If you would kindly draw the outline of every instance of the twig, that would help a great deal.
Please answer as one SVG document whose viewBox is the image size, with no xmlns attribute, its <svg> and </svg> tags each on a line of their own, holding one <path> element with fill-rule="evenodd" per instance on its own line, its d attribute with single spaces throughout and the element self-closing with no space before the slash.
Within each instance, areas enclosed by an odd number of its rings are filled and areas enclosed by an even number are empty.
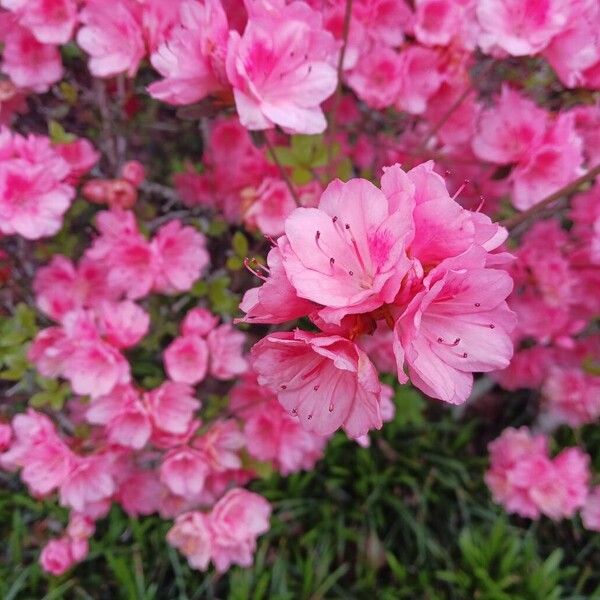
<svg viewBox="0 0 600 600">
<path fill-rule="evenodd" d="M 561 198 L 570 196 L 574 193 L 583 185 L 588 182 L 593 180 L 596 176 L 600 175 L 600 163 L 580 177 L 551 194 L 527 210 L 519 214 L 504 220 L 500 223 L 509 230 L 513 229 L 541 211 Z"/>
<path fill-rule="evenodd" d="M 300 205 L 300 200 L 292 182 L 289 177 L 283 166 L 280 162 L 276 154 L 273 146 L 267 135 L 264 136 L 265 143 L 270 155 L 277 167 L 279 171 L 280 175 L 286 184 L 292 196 L 298 205 Z"/>
<path fill-rule="evenodd" d="M 342 78 L 343 68 L 348 42 L 350 26 L 353 0 L 346 0 L 343 28 L 343 39 L 337 67 L 337 85 L 331 115 L 331 120 L 329 134 L 328 161 L 328 171 L 330 171 L 333 157 L 333 149 L 337 127 L 337 115 L 341 99 L 342 87 Z"/>
</svg>

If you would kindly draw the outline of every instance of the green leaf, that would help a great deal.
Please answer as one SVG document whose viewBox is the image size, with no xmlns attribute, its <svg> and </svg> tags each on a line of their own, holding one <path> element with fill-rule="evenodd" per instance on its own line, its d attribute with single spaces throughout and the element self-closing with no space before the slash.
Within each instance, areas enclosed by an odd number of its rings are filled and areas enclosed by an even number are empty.
<svg viewBox="0 0 600 600">
<path fill-rule="evenodd" d="M 52 142 L 56 144 L 61 143 L 70 143 L 76 140 L 76 136 L 72 134 L 66 132 L 63 127 L 60 123 L 54 120 L 50 120 L 48 124 L 49 136 Z"/>
<path fill-rule="evenodd" d="M 248 255 L 249 247 L 248 241 L 245 235 L 240 231 L 236 231 L 232 238 L 232 247 L 237 257 L 244 258 Z"/>
</svg>

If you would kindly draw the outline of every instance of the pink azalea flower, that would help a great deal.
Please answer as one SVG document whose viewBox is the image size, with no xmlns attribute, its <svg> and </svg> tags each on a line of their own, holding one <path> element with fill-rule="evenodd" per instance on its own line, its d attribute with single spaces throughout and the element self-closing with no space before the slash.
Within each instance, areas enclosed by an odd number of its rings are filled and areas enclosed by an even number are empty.
<svg viewBox="0 0 600 600">
<path fill-rule="evenodd" d="M 65 44 L 70 41 L 77 21 L 77 3 L 73 0 L 2 0 L 1 6 L 15 13 L 21 25 L 30 30 L 39 42 L 47 44 Z"/>
<path fill-rule="evenodd" d="M 249 208 L 244 212 L 244 220 L 246 225 L 251 228 L 258 228 L 263 234 L 271 236 L 278 236 L 283 233 L 285 220 L 297 206 L 295 201 L 284 181 L 276 178 L 266 177 L 256 191 Z"/>
<path fill-rule="evenodd" d="M 141 5 L 134 0 L 118 0 L 109 4 L 101 0 L 88 0 L 79 17 L 83 26 L 79 29 L 77 36 L 77 44 L 90 55 L 89 65 L 90 70 L 95 77 L 109 77 L 125 72 L 131 77 L 136 74 L 139 64 L 146 53 L 143 32 L 138 15 Z"/>
<path fill-rule="evenodd" d="M 544 402 L 544 407 L 552 421 L 556 423 L 565 423 L 574 428 L 596 421 L 600 416 L 600 377 L 584 373 L 581 369 L 573 368 L 569 369 L 552 369 L 543 386 Z"/>
<path fill-rule="evenodd" d="M 209 517 L 203 513 L 199 512 L 188 512 L 178 516 L 173 526 L 167 534 L 167 540 L 170 545 L 180 550 L 186 557 L 191 567 L 201 570 L 206 570 L 211 559 L 212 547 L 212 533 L 209 526 Z"/>
<path fill-rule="evenodd" d="M 394 299 L 399 290 L 401 280 L 410 266 L 404 252 L 408 230 L 400 212 L 392 212 L 387 199 L 383 193 L 369 182 L 358 179 L 343 183 L 338 180 L 330 184 L 321 197 L 318 209 L 297 208 L 286 222 L 286 236 L 281 244 L 283 263 L 287 277 L 299 296 L 326 306 L 318 314 L 327 322 L 338 323 L 343 316 L 373 310 Z"/>
<path fill-rule="evenodd" d="M 547 130 L 546 134 L 539 145 L 531 150 L 526 160 L 518 165 L 513 171 L 511 175 L 513 182 L 513 205 L 520 210 L 526 210 L 579 176 L 582 172 L 581 167 L 583 161 L 582 152 L 582 142 L 574 127 L 574 114 L 560 114 L 553 125 Z"/>
<path fill-rule="evenodd" d="M 193 335 L 203 337 L 207 335 L 217 326 L 219 319 L 208 310 L 200 307 L 188 311 L 181 325 L 181 332 L 184 336 Z"/>
<path fill-rule="evenodd" d="M 70 168 L 69 183 L 76 184 L 82 176 L 89 172 L 96 164 L 101 155 L 96 151 L 91 143 L 86 139 L 81 138 L 71 142 L 55 144 L 56 151 L 68 164 Z"/>
<path fill-rule="evenodd" d="M 73 556 L 71 550 L 71 542 L 67 536 L 61 538 L 50 540 L 43 549 L 40 558 L 40 564 L 43 570 L 53 575 L 58 576 L 69 570 L 76 561 Z"/>
<path fill-rule="evenodd" d="M 0 422 L 0 455 L 8 449 L 11 443 L 13 434 L 12 433 L 12 429 L 9 423 Z M 2 461 L 0 457 L 0 466 Z"/>
<path fill-rule="evenodd" d="M 14 23 L 4 38 L 3 60 L 0 70 L 7 75 L 17 87 L 30 89 L 38 93 L 43 93 L 49 90 L 51 86 L 63 77 L 63 68 L 59 50 L 57 46 L 39 42 L 29 30 Z"/>
<path fill-rule="evenodd" d="M 232 86 L 238 113 L 242 125 L 252 130 L 268 129 L 278 125 L 289 133 L 321 133 L 327 126 L 320 104 L 335 91 L 337 83 L 336 69 L 334 65 L 337 47 L 331 34 L 322 28 L 321 15 L 303 3 L 295 3 L 288 6 L 282 6 L 275 10 L 250 17 L 242 36 L 235 31 L 230 32 L 227 49 L 226 72 Z"/>
<path fill-rule="evenodd" d="M 256 494 L 240 488 L 235 488 L 226 493 L 215 505 L 210 514 L 210 528 L 212 532 L 212 547 L 211 556 L 217 570 L 224 573 L 233 563 L 245 567 L 251 566 L 253 555 L 256 549 L 256 538 L 268 530 L 271 507 L 264 498 Z"/>
<path fill-rule="evenodd" d="M 186 433 L 192 421 L 194 412 L 200 408 L 200 402 L 194 398 L 193 390 L 190 386 L 180 383 L 166 381 L 157 388 L 145 394 L 144 399 L 153 422 L 155 428 L 166 433 L 177 435 Z"/>
<path fill-rule="evenodd" d="M 566 25 L 569 12 L 569 2 L 561 0 L 477 0 L 477 18 L 483 30 L 479 40 L 485 52 L 496 45 L 513 56 L 533 55 L 544 49 L 555 35 L 559 33 Z"/>
<path fill-rule="evenodd" d="M 548 121 L 548 115 L 544 110 L 512 88 L 504 84 L 497 105 L 482 112 L 479 119 L 478 131 L 472 141 L 473 152 L 480 158 L 498 164 L 506 164 L 525 160 L 533 147 L 539 145 L 544 136 Z"/>
<path fill-rule="evenodd" d="M 369 52 L 362 53 L 356 65 L 346 77 L 348 84 L 367 105 L 378 110 L 392 106 L 397 100 L 402 84 L 402 62 L 399 54 L 387 46 L 382 45 L 372 47 Z"/>
<path fill-rule="evenodd" d="M 235 329 L 229 324 L 223 324 L 209 332 L 207 340 L 210 356 L 210 372 L 212 376 L 218 379 L 225 380 L 231 379 L 245 372 L 248 366 L 247 362 L 243 356 L 243 346 L 245 342 L 245 335 L 240 331 Z"/>
<path fill-rule="evenodd" d="M 420 43 L 430 46 L 448 46 L 453 41 L 470 50 L 474 49 L 479 31 L 478 25 L 475 19 L 475 0 L 417 0 L 416 5 L 414 29 L 415 37 Z"/>
<path fill-rule="evenodd" d="M 208 366 L 209 349 L 205 340 L 196 335 L 185 335 L 175 339 L 166 349 L 163 356 L 166 370 L 169 377 L 174 381 L 194 385 L 204 380 L 207 374 Z"/>
<path fill-rule="evenodd" d="M 212 472 L 224 472 L 230 470 L 236 470 L 242 468 L 242 462 L 239 455 L 239 451 L 244 447 L 245 442 L 245 438 L 243 434 L 240 430 L 237 422 L 232 419 L 214 421 L 208 430 L 201 436 L 194 439 L 192 444 L 194 448 L 201 450 L 204 454 Z"/>
<path fill-rule="evenodd" d="M 374 428 L 379 429 L 382 425 L 379 403 L 380 385 L 376 371 L 366 355 L 353 342 L 338 336 L 326 336 L 297 331 L 275 333 L 258 342 L 252 349 L 252 365 L 258 376 L 258 382 L 276 393 L 279 401 L 292 416 L 297 417 L 306 429 L 320 435 L 329 435 L 342 426 L 350 437 L 357 438 Z"/>
<path fill-rule="evenodd" d="M 426 109 L 428 100 L 434 95 L 442 83 L 443 79 L 439 64 L 439 55 L 435 50 L 416 45 L 411 45 L 402 49 L 400 53 L 400 88 L 397 103 L 397 109 L 414 114 L 422 114 Z"/>
<path fill-rule="evenodd" d="M 126 162 L 121 169 L 121 177 L 129 182 L 136 187 L 139 187 L 146 177 L 146 170 L 142 163 L 136 160 L 132 160 Z"/>
<path fill-rule="evenodd" d="M 514 313 L 508 309 L 505 299 L 512 290 L 512 281 L 507 272 L 484 268 L 484 259 L 478 252 L 469 264 L 468 259 L 448 260 L 432 271 L 424 281 L 425 289 L 416 294 L 396 323 L 394 349 L 400 375 L 406 362 L 411 382 L 430 396 L 455 404 L 463 403 L 470 394 L 473 380 L 472 371 L 490 371 L 508 366 L 513 350 L 510 334 L 515 324 Z"/>
<path fill-rule="evenodd" d="M 277 397 L 265 387 L 258 385 L 255 374 L 248 374 L 232 389 L 230 405 L 232 411 L 244 420 L 244 432 L 246 439 L 246 447 L 250 455 L 258 460 L 270 462 L 283 476 L 305 469 L 311 469 L 322 456 L 327 437 L 314 434 L 304 429 L 297 419 L 289 415 L 277 401 Z"/>
<path fill-rule="evenodd" d="M 153 97 L 172 104 L 190 104 L 196 102 L 209 95 L 226 89 L 225 60 L 228 32 L 227 17 L 219 0 L 207 0 L 203 3 L 188 0 L 182 3 L 180 11 L 180 24 L 172 29 L 167 39 L 151 56 L 151 63 L 165 79 L 149 86 L 148 90 Z"/>
<path fill-rule="evenodd" d="M 581 511 L 581 516 L 584 527 L 589 530 L 596 531 L 600 531 L 600 486 L 597 486 L 592 489 L 587 498 L 586 502 Z"/>
<path fill-rule="evenodd" d="M 157 474 L 152 470 L 138 471 L 129 476 L 126 480 L 120 483 L 117 494 L 117 499 L 125 511 L 128 515 L 134 517 L 150 515 L 158 510 L 159 497 L 161 492 L 161 486 Z"/>
<path fill-rule="evenodd" d="M 134 346 L 145 336 L 148 331 L 150 323 L 150 317 L 142 308 L 133 302 L 129 301 L 123 301 L 118 303 L 103 301 L 98 308 L 98 318 L 100 335 L 116 348 L 128 348 Z"/>
<path fill-rule="evenodd" d="M 162 293 L 177 293 L 189 290 L 202 273 L 209 263 L 209 257 L 206 247 L 206 238 L 191 226 L 183 226 L 178 220 L 173 220 L 159 229 L 152 241 L 152 247 L 156 255 L 158 273 L 154 285 L 155 290 Z"/>
<path fill-rule="evenodd" d="M 268 279 L 261 275 L 265 282 L 261 287 L 252 288 L 246 291 L 239 308 L 247 314 L 242 321 L 254 323 L 282 323 L 305 315 L 316 309 L 318 305 L 299 297 L 287 278 L 283 265 L 279 247 L 273 247 L 267 257 L 267 266 Z"/>
<path fill-rule="evenodd" d="M 59 497 L 61 505 L 66 506 L 80 512 L 85 510 L 86 505 L 95 503 L 111 497 L 115 489 L 114 481 L 106 457 L 101 455 L 95 455 L 84 457 L 78 457 L 67 476 L 60 486 Z"/>
<path fill-rule="evenodd" d="M 206 459 L 205 454 L 189 447 L 184 447 L 171 450 L 166 454 L 161 463 L 160 470 L 160 480 L 172 493 L 185 498 L 191 499 L 198 495 L 202 491 L 206 477 L 209 471 L 209 466 Z"/>
</svg>

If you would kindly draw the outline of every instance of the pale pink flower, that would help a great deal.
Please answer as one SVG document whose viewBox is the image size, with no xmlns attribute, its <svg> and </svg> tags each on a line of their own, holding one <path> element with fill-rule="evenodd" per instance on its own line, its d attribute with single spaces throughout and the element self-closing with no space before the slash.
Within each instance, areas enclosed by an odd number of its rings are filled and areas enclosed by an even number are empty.
<svg viewBox="0 0 600 600">
<path fill-rule="evenodd" d="M 569 14 L 569 2 L 565 0 L 477 0 L 477 18 L 483 30 L 480 37 L 480 43 L 485 52 L 496 46 L 514 56 L 534 55 L 544 49 L 555 35 L 559 33 L 566 25 Z"/>
<path fill-rule="evenodd" d="M 156 256 L 156 263 L 158 272 L 154 284 L 154 290 L 163 293 L 176 293 L 188 291 L 206 268 L 209 262 L 209 257 L 206 247 L 206 240 L 203 234 L 190 226 L 183 226 L 179 220 L 173 220 L 159 229 L 152 241 L 152 248 Z"/>
<path fill-rule="evenodd" d="M 372 108 L 380 110 L 393 105 L 398 99 L 402 83 L 403 74 L 402 69 L 403 64 L 399 54 L 387 46 L 382 45 L 372 47 L 368 52 L 362 53 L 356 65 L 346 77 L 347 83 L 355 92 L 359 98 Z"/>
<path fill-rule="evenodd" d="M 134 517 L 149 515 L 157 511 L 158 507 L 161 490 L 161 485 L 157 474 L 152 470 L 136 471 L 125 480 L 119 484 L 116 498 L 128 515 Z"/>
<path fill-rule="evenodd" d="M 592 489 L 587 498 L 586 502 L 581 511 L 581 516 L 584 527 L 589 530 L 596 531 L 600 531 L 600 486 L 597 486 Z"/>
<path fill-rule="evenodd" d="M 567 424 L 571 427 L 576 427 L 596 421 L 600 416 L 600 377 L 584 373 L 581 369 L 573 368 L 569 369 L 552 369 L 543 384 L 544 408 L 553 422 Z"/>
<path fill-rule="evenodd" d="M 505 271 L 484 268 L 485 258 L 478 252 L 470 254 L 472 258 L 449 259 L 431 272 L 424 281 L 425 289 L 415 295 L 396 323 L 394 347 L 400 380 L 405 379 L 403 368 L 406 362 L 411 382 L 430 396 L 455 404 L 464 403 L 471 391 L 474 371 L 491 371 L 508 366 L 514 347 L 509 335 L 515 324 L 515 317 L 506 304 L 505 299 L 512 290 L 512 279 Z"/>
<path fill-rule="evenodd" d="M 39 42 L 28 29 L 14 23 L 4 38 L 4 46 L 0 70 L 8 76 L 16 86 L 32 90 L 38 93 L 43 93 L 49 90 L 51 86 L 63 77 L 63 68 L 59 50 L 57 46 Z"/>
<path fill-rule="evenodd" d="M 526 210 L 579 176 L 582 172 L 581 167 L 583 161 L 582 150 L 582 142 L 575 129 L 573 114 L 564 113 L 559 115 L 553 125 L 549 127 L 539 145 L 531 149 L 525 160 L 516 166 L 511 175 L 513 183 L 513 205 L 520 210 Z"/>
<path fill-rule="evenodd" d="M 143 309 L 132 301 L 112 302 L 104 301 L 97 307 L 98 317 L 98 328 L 101 336 L 116 348 L 128 348 L 136 345 L 147 334 L 150 323 L 150 317 Z"/>
<path fill-rule="evenodd" d="M 204 454 L 212 472 L 224 472 L 230 470 L 236 470 L 242 468 L 242 462 L 239 455 L 239 451 L 244 447 L 245 438 L 239 427 L 238 423 L 232 419 L 221 419 L 212 423 L 209 429 L 201 436 L 194 439 L 192 443 L 193 447 L 202 451 Z"/>
<path fill-rule="evenodd" d="M 242 125 L 252 130 L 268 129 L 278 125 L 288 132 L 309 134 L 320 133 L 326 129 L 326 121 L 319 104 L 334 92 L 337 82 L 335 63 L 337 48 L 333 36 L 323 28 L 320 14 L 303 3 L 294 3 L 250 18 L 242 36 L 235 31 L 230 32 L 227 50 L 226 70 L 228 79 L 232 86 L 238 113 Z"/>
<path fill-rule="evenodd" d="M 194 385 L 204 380 L 207 374 L 208 366 L 209 349 L 205 340 L 196 335 L 185 335 L 175 338 L 164 351 L 163 357 L 167 374 L 174 381 Z"/>
<path fill-rule="evenodd" d="M 590 473 L 590 457 L 578 447 L 563 449 L 553 460 L 562 493 L 562 498 L 559 510 L 555 516 L 541 508 L 550 518 L 570 518 L 585 505 L 589 491 Z"/>
<path fill-rule="evenodd" d="M 90 55 L 89 68 L 93 75 L 97 77 L 109 77 L 125 72 L 131 77 L 136 74 L 139 64 L 146 52 L 142 26 L 139 20 L 139 12 L 142 6 L 134 0 L 118 0 L 108 3 L 103 0 L 88 0 L 79 16 L 82 26 L 77 33 L 77 44 Z"/>
<path fill-rule="evenodd" d="M 114 482 L 107 457 L 102 455 L 93 455 L 84 457 L 77 457 L 69 473 L 60 486 L 59 493 L 60 504 L 71 508 L 79 512 L 83 512 L 88 504 L 93 504 L 111 497 L 115 489 Z"/>
<path fill-rule="evenodd" d="M 263 234 L 271 236 L 278 236 L 283 233 L 285 220 L 293 211 L 297 205 L 286 183 L 281 179 L 266 177 L 253 195 L 251 206 L 244 212 L 244 221 L 247 226 L 253 228 L 258 228 Z"/>
<path fill-rule="evenodd" d="M 55 148 L 58 153 L 68 164 L 70 168 L 70 173 L 67 181 L 75 185 L 81 177 L 90 171 L 96 165 L 101 155 L 96 151 L 91 142 L 83 138 L 81 138 L 73 141 L 55 144 Z"/>
<path fill-rule="evenodd" d="M 268 277 L 258 274 L 264 281 L 263 286 L 252 288 L 246 291 L 239 308 L 247 314 L 241 321 L 252 323 L 282 323 L 308 314 L 317 308 L 316 304 L 298 296 L 295 290 L 290 283 L 283 267 L 281 251 L 279 247 L 273 247 L 267 257 L 267 269 Z"/>
<path fill-rule="evenodd" d="M 304 469 L 311 469 L 322 456 L 328 438 L 309 432 L 302 427 L 298 420 L 288 414 L 278 402 L 276 395 L 265 387 L 258 385 L 255 375 L 251 373 L 242 378 L 240 383 L 235 386 L 231 392 L 230 406 L 232 411 L 244 420 L 244 431 L 246 438 L 246 447 L 250 455 L 260 461 L 269 461 L 281 474 L 286 475 Z"/>
<path fill-rule="evenodd" d="M 77 21 L 77 4 L 75 0 L 2 0 L 1 6 L 15 13 L 21 25 L 30 30 L 39 42 L 46 44 L 65 44 L 70 41 Z"/>
<path fill-rule="evenodd" d="M 40 556 L 40 564 L 44 571 L 56 576 L 61 575 L 70 569 L 76 561 L 72 555 L 70 539 L 66 536 L 61 538 L 50 540 L 43 549 Z"/>
<path fill-rule="evenodd" d="M 285 272 L 297 295 L 325 306 L 318 314 L 325 322 L 338 323 L 345 315 L 368 312 L 394 300 L 409 264 L 405 254 L 405 243 L 409 232 L 407 223 L 399 211 L 393 212 L 385 195 L 367 180 L 356 179 L 343 183 L 338 180 L 331 183 L 322 194 L 318 209 L 297 208 L 285 223 L 286 238 L 280 244 Z"/>
<path fill-rule="evenodd" d="M 89 517 L 79 513 L 71 512 L 66 532 L 71 545 L 71 553 L 75 561 L 81 561 L 85 559 L 89 551 L 89 538 L 93 535 L 95 528 L 93 520 Z"/>
<path fill-rule="evenodd" d="M 525 160 L 533 147 L 540 144 L 544 136 L 549 119 L 546 111 L 539 107 L 535 103 L 507 85 L 503 85 L 501 93 L 495 106 L 482 111 L 479 118 L 478 129 L 472 141 L 473 152 L 481 159 L 498 164 L 507 164 Z"/>
<path fill-rule="evenodd" d="M 243 348 L 245 341 L 245 335 L 240 331 L 235 329 L 229 324 L 223 324 L 214 329 L 208 334 L 207 339 L 210 357 L 210 372 L 212 376 L 218 379 L 225 380 L 231 379 L 245 372 L 248 367 L 247 361 L 243 356 Z"/>
<path fill-rule="evenodd" d="M 201 570 L 206 570 L 211 559 L 212 547 L 212 533 L 209 526 L 209 517 L 203 513 L 195 511 L 182 514 L 177 517 L 173 526 L 168 532 L 166 537 L 169 544 L 182 552 L 187 559 L 191 567 Z"/>
<path fill-rule="evenodd" d="M 180 5 L 180 23 L 172 29 L 167 39 L 151 56 L 151 62 L 164 79 L 149 86 L 148 90 L 154 98 L 173 104 L 190 104 L 198 101 L 209 95 L 226 89 L 225 58 L 229 31 L 227 17 L 219 0 L 206 0 L 202 3 L 195 0 L 187 0 Z"/>
<path fill-rule="evenodd" d="M 210 526 L 213 544 L 211 556 L 217 570 L 224 573 L 233 563 L 245 567 L 251 566 L 254 552 L 256 548 L 256 538 L 268 530 L 271 507 L 263 497 L 241 488 L 235 488 L 226 493 L 215 505 L 210 514 Z"/>
<path fill-rule="evenodd" d="M 219 319 L 208 310 L 200 307 L 188 311 L 181 325 L 181 332 L 184 336 L 193 335 L 203 337 L 207 335 L 218 325 Z"/>
<path fill-rule="evenodd" d="M 279 401 L 292 416 L 297 417 L 305 429 L 321 435 L 329 435 L 342 426 L 350 437 L 357 438 L 374 428 L 379 429 L 382 425 L 379 402 L 381 388 L 375 369 L 364 352 L 350 341 L 338 336 L 325 336 L 296 330 L 292 332 L 273 333 L 260 341 L 252 348 L 252 365 L 258 376 L 258 382 L 276 393 Z"/>
<path fill-rule="evenodd" d="M 434 50 L 417 45 L 410 45 L 400 50 L 400 87 L 397 102 L 397 109 L 413 114 L 421 114 L 425 112 L 428 101 L 440 87 L 443 81 L 438 53 Z"/>
<path fill-rule="evenodd" d="M 155 428 L 166 433 L 175 435 L 186 434 L 193 418 L 194 412 L 200 408 L 200 402 L 194 398 L 194 389 L 187 385 L 170 381 L 166 381 L 158 387 L 144 395 L 144 400 Z"/>
<path fill-rule="evenodd" d="M 205 480 L 210 468 L 206 457 L 204 453 L 189 447 L 181 447 L 169 451 L 164 457 L 160 466 L 160 480 L 172 493 L 185 498 L 191 499 L 198 495 L 203 489 Z"/>
</svg>

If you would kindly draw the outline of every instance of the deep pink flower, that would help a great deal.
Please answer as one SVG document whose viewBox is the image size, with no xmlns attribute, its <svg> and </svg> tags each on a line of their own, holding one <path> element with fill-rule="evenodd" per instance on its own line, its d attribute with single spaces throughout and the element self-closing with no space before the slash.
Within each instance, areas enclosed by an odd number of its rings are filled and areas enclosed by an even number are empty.
<svg viewBox="0 0 600 600">
<path fill-rule="evenodd" d="M 266 235 L 273 236 L 278 236 L 283 233 L 285 220 L 293 211 L 297 205 L 286 184 L 283 180 L 267 176 L 260 185 L 253 196 L 250 206 L 244 213 L 244 221 L 249 228 L 257 228 Z"/>
<path fill-rule="evenodd" d="M 190 104 L 198 101 L 211 94 L 226 89 L 225 58 L 229 31 L 226 15 L 219 0 L 206 0 L 202 3 L 195 0 L 187 0 L 180 5 L 180 24 L 173 28 L 167 39 L 151 56 L 151 62 L 164 79 L 149 86 L 148 90 L 153 97 L 172 104 Z"/>
<path fill-rule="evenodd" d="M 245 372 L 248 366 L 247 362 L 243 356 L 243 346 L 245 342 L 245 335 L 240 331 L 235 329 L 229 324 L 223 324 L 209 332 L 207 340 L 210 356 L 210 372 L 213 377 L 224 380 L 231 379 Z"/>
<path fill-rule="evenodd" d="M 77 4 L 75 0 L 1 0 L 0 6 L 14 12 L 22 26 L 30 30 L 39 42 L 46 44 L 65 44 L 70 41 L 77 21 Z"/>
<path fill-rule="evenodd" d="M 294 3 L 250 17 L 242 36 L 235 31 L 230 32 L 227 50 L 226 70 L 228 79 L 232 86 L 238 113 L 242 125 L 252 130 L 268 129 L 278 125 L 289 133 L 321 133 L 327 126 L 320 104 L 335 91 L 337 80 L 335 61 L 337 47 L 331 34 L 322 28 L 321 15 L 303 3 Z"/>
<path fill-rule="evenodd" d="M 166 372 L 173 381 L 194 385 L 204 380 L 208 371 L 209 350 L 206 341 L 197 335 L 185 335 L 175 339 L 165 350 L 163 355 Z"/>
<path fill-rule="evenodd" d="M 513 350 L 510 334 L 515 324 L 514 313 L 508 309 L 505 299 L 512 290 L 512 280 L 506 272 L 484 268 L 485 258 L 479 252 L 471 254 L 472 259 L 450 259 L 433 270 L 424 282 L 426 289 L 416 294 L 396 323 L 394 349 L 398 365 L 399 379 L 406 362 L 412 383 L 429 395 L 457 405 L 465 401 L 471 392 L 474 371 L 490 371 L 506 367 L 509 363 Z"/>
<path fill-rule="evenodd" d="M 382 423 L 380 414 L 379 399 L 381 388 L 376 371 L 366 355 L 353 342 L 338 336 L 325 336 L 296 330 L 292 332 L 273 333 L 257 343 L 252 350 L 252 364 L 261 385 L 265 385 L 276 394 L 280 402 L 291 415 L 299 418 L 301 424 L 308 430 L 321 435 L 329 435 L 342 426 L 350 437 L 357 438 L 374 428 L 379 429 Z"/>
<path fill-rule="evenodd" d="M 485 51 L 495 46 L 499 47 L 514 56 L 532 55 L 544 49 L 555 35 L 559 33 L 565 26 L 569 13 L 569 3 L 565 0 L 477 0 L 477 17 L 483 31 L 480 37 L 480 43 Z"/>
<path fill-rule="evenodd" d="M 63 77 L 63 68 L 59 50 L 57 46 L 39 42 L 29 30 L 14 23 L 4 38 L 4 44 L 1 71 L 10 77 L 13 83 L 20 88 L 27 88 L 39 93 L 44 93 L 55 83 Z"/>
<path fill-rule="evenodd" d="M 61 538 L 50 540 L 43 549 L 40 556 L 40 563 L 44 571 L 56 576 L 63 574 L 76 562 L 71 551 L 71 542 L 67 536 Z"/>
<path fill-rule="evenodd" d="M 191 335 L 199 336 L 203 337 L 209 334 L 217 325 L 219 321 L 218 317 L 214 315 L 207 309 L 199 307 L 188 311 L 181 325 L 181 332 L 184 336 Z"/>
<path fill-rule="evenodd" d="M 410 225 L 399 211 L 393 212 L 385 195 L 368 181 L 356 179 L 343 183 L 338 180 L 330 184 L 321 197 L 318 209 L 297 208 L 286 222 L 286 236 L 281 244 L 283 264 L 287 277 L 299 296 L 325 306 L 318 314 L 327 322 L 338 323 L 344 315 L 367 312 L 394 300 L 409 264 L 405 256 L 405 245 Z"/>
</svg>

